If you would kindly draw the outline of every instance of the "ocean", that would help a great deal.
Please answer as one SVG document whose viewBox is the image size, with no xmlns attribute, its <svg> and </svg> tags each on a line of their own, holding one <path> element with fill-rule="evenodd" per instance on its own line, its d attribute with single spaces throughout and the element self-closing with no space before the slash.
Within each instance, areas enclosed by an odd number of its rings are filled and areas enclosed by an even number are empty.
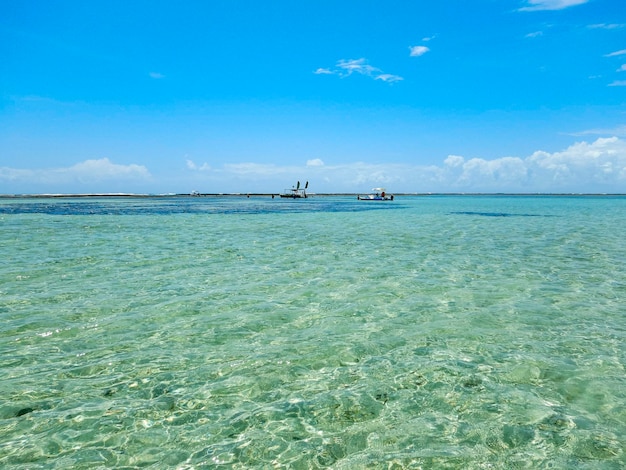
<svg viewBox="0 0 626 470">
<path fill-rule="evenodd" d="M 626 196 L 592 196 L 431 195 L 398 197 L 388 202 L 360 201 L 348 196 L 322 196 L 299 200 L 264 197 L 109 197 L 0 199 L 0 372 L 0 467 L 12 469 L 172 468 L 177 469 L 494 469 L 537 468 L 617 469 L 626 467 Z"/>
</svg>

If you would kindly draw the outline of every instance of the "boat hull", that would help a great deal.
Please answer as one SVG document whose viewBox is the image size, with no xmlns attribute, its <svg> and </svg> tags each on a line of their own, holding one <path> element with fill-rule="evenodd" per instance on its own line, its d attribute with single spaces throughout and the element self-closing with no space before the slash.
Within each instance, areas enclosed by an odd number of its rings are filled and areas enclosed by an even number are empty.
<svg viewBox="0 0 626 470">
<path fill-rule="evenodd" d="M 393 200 L 393 196 L 384 196 L 386 197 L 378 196 L 357 196 L 357 199 L 363 201 L 391 201 Z"/>
</svg>

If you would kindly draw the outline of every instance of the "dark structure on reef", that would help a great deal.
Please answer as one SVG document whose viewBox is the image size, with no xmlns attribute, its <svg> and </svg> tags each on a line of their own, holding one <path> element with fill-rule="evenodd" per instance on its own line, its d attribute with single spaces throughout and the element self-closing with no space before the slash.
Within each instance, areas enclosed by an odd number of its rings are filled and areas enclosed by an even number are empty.
<svg viewBox="0 0 626 470">
<path fill-rule="evenodd" d="M 282 198 L 291 198 L 295 199 L 300 198 L 307 198 L 306 189 L 308 189 L 308 181 L 306 181 L 304 188 L 301 189 L 300 185 L 300 181 L 297 181 L 297 185 L 289 190 L 286 189 L 280 196 Z"/>
</svg>

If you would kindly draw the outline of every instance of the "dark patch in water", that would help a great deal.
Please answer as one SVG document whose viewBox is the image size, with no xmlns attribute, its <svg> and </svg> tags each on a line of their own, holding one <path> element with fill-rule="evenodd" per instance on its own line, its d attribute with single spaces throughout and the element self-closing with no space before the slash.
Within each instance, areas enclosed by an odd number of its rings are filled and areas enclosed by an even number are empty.
<svg viewBox="0 0 626 470">
<path fill-rule="evenodd" d="M 378 401 L 383 402 L 381 403 L 386 404 L 389 399 L 389 397 L 387 393 L 381 392 L 383 393 L 378 393 L 375 395 L 375 399 Z"/>
<path fill-rule="evenodd" d="M 34 409 L 30 407 L 27 407 L 23 408 L 18 411 L 17 412 L 15 416 L 18 417 L 28 414 L 34 411 Z"/>
<path fill-rule="evenodd" d="M 273 200 L 264 198 L 254 199 L 227 198 L 210 200 L 199 198 L 161 198 L 153 200 L 143 198 L 118 200 L 76 201 L 62 201 L 58 200 L 44 201 L 14 202 L 0 205 L 0 214 L 91 215 L 164 215 L 187 214 L 261 214 L 284 213 L 333 212 L 358 212 L 374 210 L 387 210 L 404 208 L 401 204 L 396 203 L 384 204 L 372 204 L 354 200 L 321 198 L 302 200 Z"/>
<path fill-rule="evenodd" d="M 529 214 L 521 213 L 521 214 L 501 212 L 495 212 L 461 211 L 451 212 L 451 214 L 458 215 L 473 215 L 487 217 L 552 217 L 551 215 L 533 214 Z"/>
</svg>

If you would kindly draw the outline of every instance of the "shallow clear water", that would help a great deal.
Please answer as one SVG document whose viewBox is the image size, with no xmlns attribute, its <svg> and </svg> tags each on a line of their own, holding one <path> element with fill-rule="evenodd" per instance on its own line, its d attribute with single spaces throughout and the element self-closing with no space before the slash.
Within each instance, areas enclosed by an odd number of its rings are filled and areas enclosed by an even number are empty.
<svg viewBox="0 0 626 470">
<path fill-rule="evenodd" d="M 0 199 L 0 244 L 4 261 L 0 268 L 0 466 L 19 469 L 58 468 L 439 468 L 622 468 L 626 463 L 626 322 L 626 197 L 433 196 L 396 198 L 392 203 L 360 202 L 348 197 L 322 197 L 291 201 L 259 197 L 20 199 Z"/>
</svg>

